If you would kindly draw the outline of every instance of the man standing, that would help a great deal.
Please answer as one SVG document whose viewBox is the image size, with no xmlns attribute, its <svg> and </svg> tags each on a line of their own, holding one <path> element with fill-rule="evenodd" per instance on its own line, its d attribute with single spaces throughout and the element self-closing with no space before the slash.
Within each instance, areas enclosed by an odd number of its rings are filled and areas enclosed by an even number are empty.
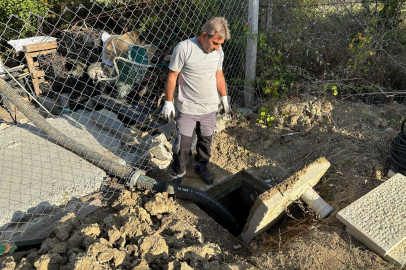
<svg viewBox="0 0 406 270">
<path fill-rule="evenodd" d="M 173 95 L 178 77 L 178 93 L 177 108 L 178 112 L 177 119 L 177 137 L 173 147 L 173 160 L 170 183 L 179 184 L 185 174 L 193 139 L 193 133 L 196 128 L 197 140 L 195 162 L 195 173 L 207 184 L 213 184 L 213 176 L 207 167 L 211 153 L 211 147 L 219 101 L 219 96 L 226 113 L 229 109 L 225 80 L 222 68 L 224 54 L 221 45 L 226 40 L 230 39 L 230 32 L 227 21 L 222 17 L 215 17 L 206 22 L 203 26 L 201 35 L 181 42 L 175 47 L 171 59 L 165 92 L 165 104 L 161 113 L 168 119 L 176 114 L 173 102 Z"/>
</svg>

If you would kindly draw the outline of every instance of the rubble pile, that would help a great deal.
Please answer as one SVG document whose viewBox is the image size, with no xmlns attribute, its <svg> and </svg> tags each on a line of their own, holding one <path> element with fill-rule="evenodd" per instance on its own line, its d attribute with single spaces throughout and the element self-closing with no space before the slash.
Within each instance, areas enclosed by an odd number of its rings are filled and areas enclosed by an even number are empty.
<svg viewBox="0 0 406 270">
<path fill-rule="evenodd" d="M 179 215 L 181 206 L 165 193 L 152 194 L 125 190 L 112 204 L 111 208 L 103 207 L 90 216 L 76 220 L 73 213 L 68 214 L 57 223 L 54 230 L 49 234 L 39 250 L 34 249 L 28 252 L 21 259 L 15 259 L 11 256 L 3 256 L 0 261 L 0 268 L 5 270 L 24 269 L 81 269 L 85 270 L 98 269 L 236 269 L 246 269 L 250 267 L 238 268 L 230 268 L 234 264 L 222 264 L 227 252 L 223 251 L 217 243 L 206 242 L 202 234 L 193 222 L 189 222 Z M 239 267 L 244 265 L 239 262 Z"/>
</svg>

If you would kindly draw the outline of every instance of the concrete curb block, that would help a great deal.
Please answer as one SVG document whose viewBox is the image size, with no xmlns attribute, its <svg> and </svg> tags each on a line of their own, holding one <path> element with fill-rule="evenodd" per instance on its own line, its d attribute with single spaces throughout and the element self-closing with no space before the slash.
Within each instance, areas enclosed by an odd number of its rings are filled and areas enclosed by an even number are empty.
<svg viewBox="0 0 406 270">
<path fill-rule="evenodd" d="M 247 244 L 256 236 L 272 227 L 285 213 L 285 209 L 294 201 L 301 197 L 302 194 L 310 187 L 312 187 L 317 184 L 320 179 L 331 165 L 325 158 L 319 158 L 319 159 L 281 183 L 265 192 L 258 197 L 251 211 L 246 224 L 241 235 L 244 243 Z"/>
</svg>

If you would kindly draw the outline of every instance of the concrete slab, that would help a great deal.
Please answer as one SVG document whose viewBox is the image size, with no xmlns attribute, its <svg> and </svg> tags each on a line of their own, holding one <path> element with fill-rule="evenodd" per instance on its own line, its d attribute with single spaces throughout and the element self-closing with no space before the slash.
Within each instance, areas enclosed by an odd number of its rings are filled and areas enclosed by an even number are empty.
<svg viewBox="0 0 406 270">
<path fill-rule="evenodd" d="M 35 134 L 35 127 L 24 124 L 24 128 L 12 126 L 0 132 L 0 227 L 8 223 L 20 222 L 27 213 L 46 214 L 54 210 L 54 206 L 69 201 L 78 201 L 81 196 L 91 193 L 100 187 L 106 175 L 104 171 L 86 161 L 75 154 Z"/>
<path fill-rule="evenodd" d="M 241 235 L 243 242 L 247 244 L 256 236 L 272 227 L 285 213 L 285 210 L 291 203 L 299 198 L 307 188 L 312 187 L 317 184 L 320 179 L 329 167 L 330 163 L 324 158 L 320 158 L 297 173 L 285 180 L 281 183 L 265 192 L 258 197 L 251 211 L 246 224 Z"/>
<path fill-rule="evenodd" d="M 399 268 L 402 268 L 406 263 L 406 240 L 403 240 L 403 241 L 390 251 L 384 258 L 390 262 L 392 262 L 396 264 Z"/>
<path fill-rule="evenodd" d="M 350 205 L 338 212 L 337 217 L 340 221 L 346 225 L 349 229 L 362 237 L 361 241 L 366 244 L 380 255 L 385 256 L 394 248 L 406 239 L 406 207 L 405 203 L 406 185 L 406 177 L 400 174 L 397 174 Z"/>
<path fill-rule="evenodd" d="M 22 218 L 28 214 L 53 212 L 55 206 L 69 201 L 73 202 L 78 201 L 81 196 L 94 192 L 103 182 L 106 175 L 104 171 L 71 152 L 51 142 L 47 136 L 30 123 L 17 126 L 12 126 L 0 131 L 0 191 L 0 228 L 9 223 L 21 222 Z M 84 110 L 54 119 L 46 119 L 51 125 L 66 135 L 119 163 L 133 165 L 138 158 L 137 150 L 123 149 L 118 139 L 108 132 L 96 126 L 91 120 L 91 113 Z M 113 113 L 107 111 L 110 117 L 114 117 Z"/>
<path fill-rule="evenodd" d="M 405 265 L 406 261 L 406 240 L 404 240 L 394 248 L 385 256 L 384 257 L 387 261 L 395 263 L 398 267 L 402 268 Z M 364 237 L 353 231 L 347 227 L 346 232 L 362 243 L 366 245 L 367 247 L 376 252 L 377 252 L 374 248 L 374 247 L 370 245 L 369 240 Z"/>
</svg>

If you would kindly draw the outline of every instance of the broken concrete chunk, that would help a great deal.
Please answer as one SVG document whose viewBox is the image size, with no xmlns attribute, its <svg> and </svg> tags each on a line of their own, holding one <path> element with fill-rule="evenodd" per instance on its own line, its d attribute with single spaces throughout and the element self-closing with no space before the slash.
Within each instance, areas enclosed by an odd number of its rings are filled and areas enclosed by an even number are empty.
<svg viewBox="0 0 406 270">
<path fill-rule="evenodd" d="M 165 135 L 164 134 L 160 134 L 152 139 L 151 140 L 152 145 L 149 151 L 145 156 L 144 160 L 149 160 L 148 165 L 152 167 L 152 169 L 165 170 L 168 168 L 171 162 L 172 158 L 172 152 L 171 150 L 172 146 L 167 140 Z"/>
<path fill-rule="evenodd" d="M 155 158 L 151 158 L 148 164 L 153 170 L 165 170 L 170 166 L 171 162 L 171 160 L 163 160 L 165 161 Z"/>
<path fill-rule="evenodd" d="M 153 136 L 152 143 L 159 143 L 157 144 L 163 143 L 167 141 L 166 136 L 163 134 L 159 134 L 161 135 L 158 135 L 154 137 Z"/>
<path fill-rule="evenodd" d="M 272 227 L 284 214 L 286 209 L 292 202 L 296 200 L 310 187 L 315 186 L 331 164 L 324 158 L 320 158 L 297 173 L 288 178 L 281 183 L 260 195 L 252 208 L 246 224 L 241 235 L 244 243 L 249 244 L 250 241 L 256 236 Z"/>
<path fill-rule="evenodd" d="M 172 153 L 168 151 L 164 144 L 160 144 L 155 146 L 150 149 L 150 153 L 156 158 L 163 161 L 167 160 L 171 160 L 172 158 Z"/>
</svg>

